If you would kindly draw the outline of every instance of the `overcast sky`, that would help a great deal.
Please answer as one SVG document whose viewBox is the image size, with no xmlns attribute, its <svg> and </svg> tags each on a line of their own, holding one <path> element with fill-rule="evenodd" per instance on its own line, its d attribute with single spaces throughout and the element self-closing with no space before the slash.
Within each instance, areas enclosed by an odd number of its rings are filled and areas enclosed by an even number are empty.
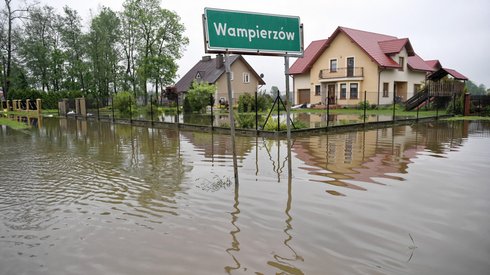
<svg viewBox="0 0 490 275">
<path fill-rule="evenodd" d="M 338 26 L 346 27 L 409 39 L 416 53 L 426 60 L 438 59 L 444 67 L 456 69 L 478 85 L 483 84 L 490 89 L 490 0 L 467 0 L 463 1 L 445 0 L 347 0 L 300 1 L 282 0 L 249 0 L 245 1 L 225 0 L 173 0 L 171 1 L 162 1 L 162 7 L 174 11 L 181 17 L 181 21 L 186 27 L 186 35 L 190 40 L 182 59 L 178 61 L 179 67 L 178 75 L 182 76 L 204 55 L 203 34 L 201 17 L 205 7 L 245 11 L 299 16 L 304 26 L 305 48 L 311 41 L 328 38 Z M 259 74 L 263 72 L 268 91 L 271 86 L 278 86 L 282 91 L 285 85 L 284 72 L 284 57 L 275 57 L 244 56 Z M 40 3 L 54 6 L 60 13 L 65 5 L 78 10 L 86 26 L 90 16 L 90 9 L 95 15 L 101 6 L 106 6 L 118 11 L 122 10 L 122 0 L 39 0 Z M 291 65 L 295 59 L 291 59 Z"/>
</svg>

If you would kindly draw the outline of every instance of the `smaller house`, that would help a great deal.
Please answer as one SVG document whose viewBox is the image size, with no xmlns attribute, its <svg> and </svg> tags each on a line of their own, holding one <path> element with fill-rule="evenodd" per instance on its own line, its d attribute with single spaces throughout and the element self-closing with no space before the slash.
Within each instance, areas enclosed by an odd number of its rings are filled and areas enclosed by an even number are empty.
<svg viewBox="0 0 490 275">
<path fill-rule="evenodd" d="M 221 102 L 230 102 L 228 95 L 227 81 L 224 63 L 224 55 L 217 55 L 215 59 L 210 56 L 203 56 L 201 60 L 182 77 L 175 85 L 175 88 L 178 94 L 186 93 L 189 89 L 194 81 L 202 83 L 207 83 L 216 85 L 217 89 L 214 96 L 216 103 Z M 229 55 L 230 60 L 232 92 L 233 104 L 237 104 L 239 96 L 246 93 L 253 94 L 256 92 L 259 85 L 264 85 L 265 83 L 257 73 L 241 55 Z"/>
</svg>

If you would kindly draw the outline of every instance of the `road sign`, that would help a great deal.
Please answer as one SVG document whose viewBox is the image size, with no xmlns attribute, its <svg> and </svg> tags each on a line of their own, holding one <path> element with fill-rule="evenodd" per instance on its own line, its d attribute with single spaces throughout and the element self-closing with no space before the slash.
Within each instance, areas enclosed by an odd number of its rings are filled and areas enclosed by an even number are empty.
<svg viewBox="0 0 490 275">
<path fill-rule="evenodd" d="M 294 16 L 276 15 L 206 8 L 204 9 L 203 21 L 205 38 L 205 48 L 207 53 L 233 53 L 267 55 L 294 56 L 302 56 L 303 52 L 303 31 L 299 16 Z"/>
</svg>

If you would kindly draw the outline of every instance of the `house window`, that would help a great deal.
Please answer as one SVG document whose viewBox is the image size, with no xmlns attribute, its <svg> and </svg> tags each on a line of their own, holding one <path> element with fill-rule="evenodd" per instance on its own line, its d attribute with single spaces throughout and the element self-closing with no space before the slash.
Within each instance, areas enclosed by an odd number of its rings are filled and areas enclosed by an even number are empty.
<svg viewBox="0 0 490 275">
<path fill-rule="evenodd" d="M 202 76 L 200 71 L 198 71 L 195 77 L 196 80 L 198 80 L 202 79 Z"/>
<path fill-rule="evenodd" d="M 399 65 L 402 66 L 398 69 L 401 71 L 404 71 L 404 57 L 399 57 Z"/>
<path fill-rule="evenodd" d="M 346 83 L 341 83 L 340 86 L 340 99 L 346 99 L 346 85 L 347 87 Z"/>
<path fill-rule="evenodd" d="M 320 96 L 321 94 L 321 87 L 320 85 L 316 85 L 315 88 L 315 96 Z"/>
<path fill-rule="evenodd" d="M 330 62 L 330 72 L 336 72 L 337 70 L 337 59 L 331 59 Z"/>
<path fill-rule="evenodd" d="M 350 99 L 358 99 L 358 83 L 351 83 L 350 86 Z"/>
<path fill-rule="evenodd" d="M 421 91 L 421 84 L 414 84 L 414 94 L 415 94 Z"/>
<path fill-rule="evenodd" d="M 383 97 L 388 97 L 389 95 L 389 83 L 385 82 L 383 84 Z"/>
<path fill-rule="evenodd" d="M 243 83 L 250 83 L 250 74 L 246 72 L 244 72 L 243 75 Z"/>
</svg>

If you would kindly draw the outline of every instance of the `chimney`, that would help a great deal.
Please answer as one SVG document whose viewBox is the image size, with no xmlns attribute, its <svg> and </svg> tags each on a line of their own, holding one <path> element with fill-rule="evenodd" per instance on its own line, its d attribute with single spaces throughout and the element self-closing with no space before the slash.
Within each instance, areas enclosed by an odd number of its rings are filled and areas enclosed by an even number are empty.
<svg viewBox="0 0 490 275">
<path fill-rule="evenodd" d="M 210 61 L 211 60 L 211 56 L 202 56 L 202 61 Z"/>
<path fill-rule="evenodd" d="M 223 67 L 224 63 L 224 56 L 222 54 L 218 54 L 216 57 L 216 68 L 219 69 Z"/>
</svg>

